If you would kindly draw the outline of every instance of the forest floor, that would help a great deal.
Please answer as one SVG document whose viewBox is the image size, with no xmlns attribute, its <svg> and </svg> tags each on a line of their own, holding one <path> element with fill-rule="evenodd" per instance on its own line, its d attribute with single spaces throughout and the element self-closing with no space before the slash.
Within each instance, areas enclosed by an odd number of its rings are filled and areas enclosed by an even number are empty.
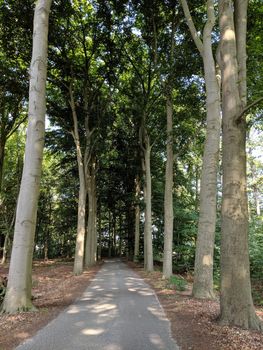
<svg viewBox="0 0 263 350">
<path fill-rule="evenodd" d="M 53 319 L 65 308 L 75 301 L 74 300 L 82 294 L 87 287 L 90 281 L 95 275 L 100 268 L 101 264 L 95 266 L 86 271 L 80 276 L 74 276 L 72 272 L 73 268 L 72 262 L 68 262 L 56 260 L 50 260 L 46 262 L 36 261 L 33 265 L 33 279 L 32 292 L 34 305 L 38 308 L 39 312 L 24 312 L 14 315 L 10 315 L 0 314 L 0 350 L 9 350 L 13 349 L 19 344 L 25 340 L 33 336 L 37 331 L 43 327 Z M 0 276 L 6 276 L 8 272 L 8 265 L 0 267 Z"/>
<path fill-rule="evenodd" d="M 178 344 L 182 350 L 263 350 L 263 333 L 255 331 L 249 331 L 234 327 L 221 326 L 217 323 L 217 319 L 219 312 L 219 301 L 198 300 L 191 297 L 192 281 L 192 276 L 186 276 L 188 283 L 185 291 L 179 291 L 168 286 L 166 281 L 162 279 L 162 274 L 159 270 L 151 273 L 146 273 L 141 265 L 128 262 L 129 266 L 135 270 L 155 291 L 171 324 L 171 328 L 172 334 Z M 263 320 L 263 306 L 255 308 L 258 315 Z M 263 288 L 257 285 L 257 294 L 261 293 L 261 301 L 263 297 Z"/>
<path fill-rule="evenodd" d="M 219 310 L 219 305 L 217 301 L 202 301 L 191 298 L 191 278 L 185 291 L 179 291 L 167 287 L 167 282 L 163 280 L 161 272 L 146 273 L 140 265 L 132 263 L 128 263 L 155 291 L 171 323 L 172 333 L 181 350 L 263 350 L 263 334 L 255 331 L 248 331 L 237 328 L 218 325 L 216 321 Z M 80 296 L 99 269 L 100 265 L 93 267 L 80 276 L 72 276 L 72 263 L 53 260 L 46 262 L 34 262 L 33 269 L 33 291 L 34 303 L 38 308 L 39 312 L 20 313 L 16 315 L 0 315 L 0 350 L 10 350 L 26 339 L 31 337 L 41 328 L 57 316 L 59 312 L 72 303 L 76 298 Z M 7 276 L 8 266 L 0 267 L 0 276 Z M 257 314 L 263 319 L 263 307 L 257 307 Z"/>
</svg>

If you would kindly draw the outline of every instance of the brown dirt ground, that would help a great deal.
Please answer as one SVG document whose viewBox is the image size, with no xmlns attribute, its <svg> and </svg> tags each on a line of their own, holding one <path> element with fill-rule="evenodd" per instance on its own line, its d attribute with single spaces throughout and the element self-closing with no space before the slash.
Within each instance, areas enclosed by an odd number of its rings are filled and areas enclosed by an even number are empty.
<svg viewBox="0 0 263 350">
<path fill-rule="evenodd" d="M 133 263 L 128 264 L 154 289 L 171 323 L 172 334 L 182 350 L 263 350 L 263 334 L 255 331 L 248 331 L 233 327 L 219 326 L 216 321 L 219 311 L 219 305 L 217 301 L 204 301 L 191 298 L 191 282 L 185 292 L 181 292 L 167 288 L 167 284 L 162 278 L 161 272 L 145 273 L 143 268 Z M 20 343 L 26 339 L 33 336 L 37 331 L 57 316 L 59 312 L 72 303 L 86 288 L 92 278 L 100 268 L 100 264 L 84 272 L 83 276 L 72 276 L 72 263 L 54 261 L 48 262 L 35 262 L 33 268 L 33 288 L 34 304 L 38 307 L 39 312 L 20 313 L 16 315 L 0 315 L 0 350 L 12 350 Z M 6 276 L 8 267 L 0 267 L 0 275 Z M 263 308 L 257 308 L 257 314 L 263 318 Z"/>
<path fill-rule="evenodd" d="M 33 287 L 32 292 L 34 301 L 34 305 L 38 308 L 39 312 L 24 312 L 14 315 L 0 315 L 0 350 L 9 350 L 13 349 L 20 343 L 26 339 L 32 337 L 39 329 L 43 327 L 54 318 L 65 308 L 69 305 L 79 296 L 83 293 L 92 278 L 100 268 L 99 264 L 86 271 L 80 276 L 74 276 L 72 272 L 73 267 L 72 263 L 68 263 L 51 260 L 47 262 L 34 262 L 33 267 Z M 0 276 L 6 276 L 9 267 L 0 266 Z"/>
<path fill-rule="evenodd" d="M 216 321 L 219 313 L 219 301 L 198 300 L 191 297 L 191 279 L 187 287 L 186 291 L 182 292 L 167 288 L 167 282 L 162 279 L 162 274 L 159 270 L 151 273 L 146 273 L 140 265 L 128 262 L 129 266 L 133 268 L 155 291 L 171 324 L 171 328 L 173 336 L 182 350 L 263 350 L 263 333 L 255 331 L 251 331 L 245 330 L 235 327 L 220 326 Z M 257 315 L 263 319 L 263 306 L 256 309 Z"/>
</svg>

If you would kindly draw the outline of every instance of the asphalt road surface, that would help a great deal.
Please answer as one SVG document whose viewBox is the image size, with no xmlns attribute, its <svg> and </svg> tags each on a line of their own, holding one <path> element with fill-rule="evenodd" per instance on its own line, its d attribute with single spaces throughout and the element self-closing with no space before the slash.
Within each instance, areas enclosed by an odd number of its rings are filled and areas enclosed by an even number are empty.
<svg viewBox="0 0 263 350">
<path fill-rule="evenodd" d="M 175 350 L 179 349 L 170 334 L 170 324 L 165 315 L 153 290 L 126 265 L 119 260 L 108 260 L 102 267 L 81 297 L 75 301 L 72 305 L 63 311 L 59 316 L 38 332 L 35 336 L 16 348 L 18 350 L 156 350 Z"/>
</svg>

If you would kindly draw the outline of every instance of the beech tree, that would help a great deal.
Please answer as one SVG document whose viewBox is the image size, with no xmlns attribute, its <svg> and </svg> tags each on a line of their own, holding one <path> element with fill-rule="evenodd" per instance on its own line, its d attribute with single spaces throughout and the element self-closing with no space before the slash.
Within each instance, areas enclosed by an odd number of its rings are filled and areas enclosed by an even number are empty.
<svg viewBox="0 0 263 350">
<path fill-rule="evenodd" d="M 174 62 L 175 46 L 175 13 L 174 8 L 172 12 L 170 55 L 169 60 L 170 66 L 170 70 L 166 84 L 165 91 L 166 89 L 166 131 L 167 135 L 166 146 L 166 153 L 167 161 L 166 159 L 165 180 L 164 207 L 164 243 L 163 266 L 163 276 L 168 279 L 173 273 L 172 265 L 173 245 L 173 223 L 174 219 L 173 196 L 174 157 L 173 146 L 173 77 L 172 79 Z"/>
<path fill-rule="evenodd" d="M 245 114 L 247 110 L 246 57 L 247 0 L 239 1 L 219 0 L 220 49 L 220 65 L 222 73 L 222 83 L 223 143 L 223 191 L 222 214 L 221 265 L 220 321 L 223 324 L 239 326 L 244 328 L 263 329 L 263 325 L 256 315 L 251 294 L 251 288 L 248 243 L 248 212 L 246 186 L 246 125 Z"/>
<path fill-rule="evenodd" d="M 193 292 L 194 296 L 200 298 L 214 298 L 213 287 L 213 264 L 216 212 L 217 180 L 217 174 L 219 155 L 220 123 L 220 90 L 215 60 L 213 56 L 212 45 L 212 33 L 216 18 L 215 19 L 214 2 L 211 0 L 206 2 L 207 14 L 207 19 L 203 33 L 203 39 L 202 41 L 197 31 L 188 7 L 187 0 L 181 0 L 182 5 L 187 23 L 191 32 L 192 37 L 203 60 L 206 92 L 206 137 L 202 165 L 200 193 L 200 206 L 198 230 L 196 246 Z"/>
<path fill-rule="evenodd" d="M 23 173 L 18 201 L 13 245 L 9 271 L 8 283 L 5 298 L 2 307 L 2 312 L 12 313 L 22 310 L 27 310 L 34 309 L 31 299 L 32 269 L 32 259 L 38 200 L 40 186 L 41 168 L 44 142 L 45 122 L 46 98 L 46 87 L 48 34 L 48 23 L 51 0 L 38 0 L 35 7 L 34 20 L 33 50 L 30 71 L 29 104 L 28 116 L 29 120 L 27 135 Z"/>
<path fill-rule="evenodd" d="M 74 263 L 74 268 L 73 270 L 75 275 L 79 275 L 83 272 L 84 260 L 84 246 L 86 230 L 85 226 L 86 224 L 86 198 L 87 194 L 86 185 L 85 168 L 84 157 L 82 152 L 79 133 L 78 118 L 77 114 L 73 89 L 73 83 L 71 83 L 69 88 L 70 100 L 70 104 L 72 112 L 73 124 L 72 136 L 73 136 L 76 148 L 78 168 L 79 180 L 79 188 L 78 209 L 78 213 L 77 232 Z"/>
</svg>

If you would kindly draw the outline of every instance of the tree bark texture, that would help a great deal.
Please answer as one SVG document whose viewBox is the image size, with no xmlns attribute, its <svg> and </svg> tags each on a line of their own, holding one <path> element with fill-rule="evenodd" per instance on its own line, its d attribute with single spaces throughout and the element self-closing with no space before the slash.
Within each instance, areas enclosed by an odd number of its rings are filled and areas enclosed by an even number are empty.
<svg viewBox="0 0 263 350">
<path fill-rule="evenodd" d="M 163 276 L 168 279 L 172 274 L 172 264 L 173 242 L 173 220 L 174 216 L 173 211 L 173 157 L 174 159 L 173 152 L 173 105 L 171 93 L 168 93 L 166 103 L 167 125 L 167 141 L 166 150 L 167 156 L 165 178 L 165 183 L 164 206 L 164 246 L 163 269 Z"/>
<path fill-rule="evenodd" d="M 196 247 L 193 292 L 193 296 L 200 298 L 214 298 L 213 287 L 213 266 L 214 244 L 216 218 L 217 176 L 219 156 L 220 126 L 220 90 L 219 83 L 217 78 L 215 61 L 213 56 L 211 35 L 215 23 L 214 2 L 211 0 L 207 0 L 207 21 L 204 28 L 203 37 L 203 42 L 199 37 L 192 21 L 186 0 L 181 0 L 186 18 L 194 40 L 203 60 L 205 77 L 206 97 L 206 119 L 207 123 L 206 130 L 206 139 L 204 147 L 200 187 L 200 206 L 197 238 Z"/>
<path fill-rule="evenodd" d="M 207 1 L 207 10 L 208 18 L 204 29 L 203 38 L 203 60 L 205 76 L 206 96 L 206 113 L 207 117 L 206 138 L 203 157 L 200 190 L 200 207 L 196 248 L 194 281 L 193 288 L 193 295 L 198 298 L 214 298 L 213 285 L 213 266 L 214 244 L 216 220 L 217 196 L 217 176 L 219 157 L 220 127 L 221 127 L 220 116 L 220 86 L 217 78 L 215 62 L 213 55 L 211 34 L 215 23 L 215 18 L 213 1 Z"/>
<path fill-rule="evenodd" d="M 13 245 L 9 273 L 7 291 L 2 307 L 2 312 L 12 313 L 34 309 L 31 300 L 32 270 L 32 261 L 38 202 L 44 142 L 46 101 L 47 50 L 48 42 L 48 23 L 51 0 L 39 0 L 36 4 L 34 18 L 34 28 L 32 57 L 30 71 L 29 108 L 28 116 L 29 120 L 28 126 L 23 173 L 18 201 Z"/>
<path fill-rule="evenodd" d="M 222 214 L 221 261 L 221 283 L 220 306 L 220 320 L 222 324 L 232 325 L 254 329 L 263 329 L 262 325 L 255 313 L 251 292 L 248 246 L 248 211 L 246 187 L 246 121 L 238 118 L 244 107 L 244 89 L 245 69 L 240 73 L 239 69 L 244 63 L 245 53 L 245 41 L 243 37 L 247 32 L 242 28 L 235 28 L 233 14 L 233 2 L 229 0 L 219 0 L 220 45 L 222 80 L 223 137 L 223 191 Z M 234 10 L 240 17 L 240 21 L 246 26 L 247 6 L 247 1 L 235 2 Z M 244 46 L 238 49 L 238 45 Z M 239 80 L 242 75 L 243 79 Z"/>
<path fill-rule="evenodd" d="M 145 238 L 145 253 L 144 251 L 145 267 L 146 271 L 150 272 L 153 271 L 153 260 L 152 237 L 152 216 L 151 201 L 152 193 L 151 195 L 152 190 L 151 183 L 151 163 L 150 165 L 151 147 L 148 135 L 146 136 L 145 143 L 144 162 L 145 160 L 145 191 L 144 195 L 145 205 L 145 229 L 144 231 L 145 235 L 144 240 Z"/>
<path fill-rule="evenodd" d="M 86 227 L 86 200 L 87 192 L 86 185 L 85 172 L 84 161 L 81 148 L 79 135 L 77 114 L 76 111 L 72 83 L 69 88 L 70 98 L 70 106 L 71 106 L 74 129 L 72 133 L 75 143 L 77 155 L 78 170 L 79 178 L 79 187 L 78 210 L 77 233 L 76 241 L 74 263 L 73 272 L 76 276 L 82 274 L 84 266 L 84 250 Z"/>
<path fill-rule="evenodd" d="M 87 176 L 87 183 L 88 205 L 88 221 L 86 237 L 85 260 L 85 266 L 90 266 L 94 265 L 97 259 L 97 239 L 96 220 L 97 222 L 96 215 L 97 201 L 96 194 L 96 190 L 95 167 L 95 162 L 91 162 L 91 166 L 88 171 Z"/>
</svg>

